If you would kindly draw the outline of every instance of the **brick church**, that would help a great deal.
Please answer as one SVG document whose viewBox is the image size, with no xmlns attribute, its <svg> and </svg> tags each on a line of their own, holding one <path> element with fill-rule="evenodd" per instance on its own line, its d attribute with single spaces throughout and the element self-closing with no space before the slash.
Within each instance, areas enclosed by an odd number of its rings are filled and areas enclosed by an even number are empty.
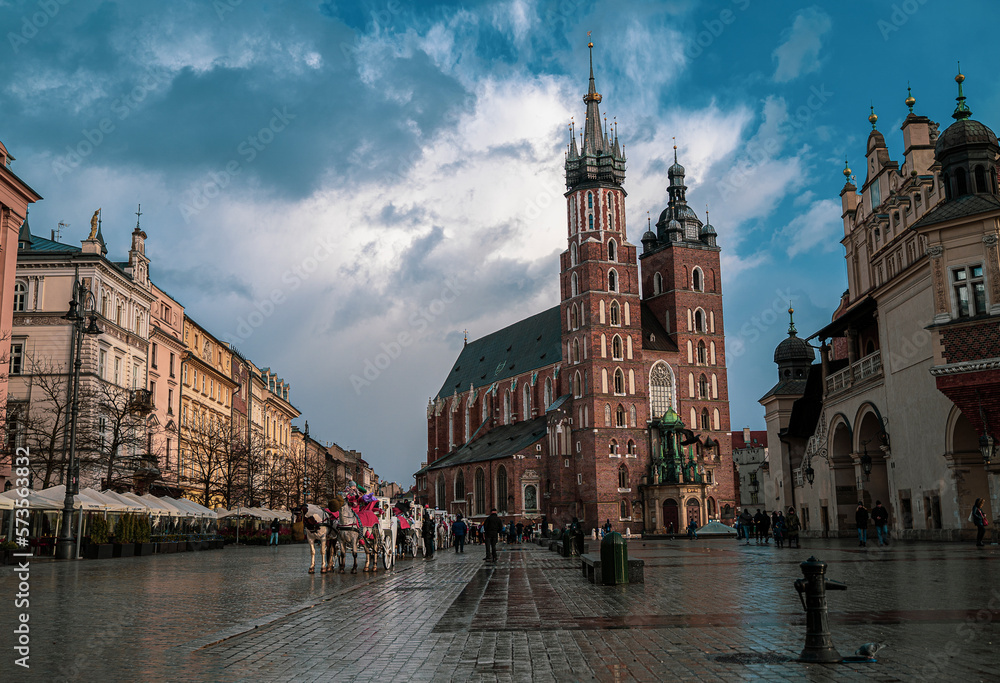
<svg viewBox="0 0 1000 683">
<path fill-rule="evenodd" d="M 478 520 L 495 507 L 503 518 L 561 527 L 576 517 L 589 529 L 610 522 L 616 530 L 651 534 L 732 517 L 736 502 L 731 451 L 719 248 L 713 226 L 701 222 L 686 200 L 685 171 L 676 158 L 669 170 L 666 204 L 656 224 L 643 234 L 641 251 L 627 240 L 624 184 L 626 161 L 615 130 L 602 127 L 590 44 L 591 63 L 582 146 L 574 129 L 566 158 L 567 248 L 559 257 L 560 304 L 465 345 L 427 410 L 427 462 L 416 474 L 416 501 Z"/>
</svg>

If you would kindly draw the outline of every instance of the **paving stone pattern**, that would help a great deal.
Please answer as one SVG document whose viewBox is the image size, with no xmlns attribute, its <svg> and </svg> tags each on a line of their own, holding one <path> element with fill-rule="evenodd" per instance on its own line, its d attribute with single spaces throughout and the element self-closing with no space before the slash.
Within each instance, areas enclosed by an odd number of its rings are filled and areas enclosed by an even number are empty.
<svg viewBox="0 0 1000 683">
<path fill-rule="evenodd" d="M 305 547 L 253 548 L 77 563 L 35 561 L 32 566 L 32 671 L 13 668 L 10 609 L 1 609 L 3 658 L 0 675 L 19 681 L 593 681 L 1000 681 L 996 642 L 1000 635 L 1000 549 L 946 544 L 899 544 L 887 549 L 852 547 L 848 541 L 815 541 L 801 551 L 712 540 L 644 542 L 633 538 L 628 553 L 645 561 L 645 584 L 612 587 L 591 585 L 581 575 L 578 559 L 563 558 L 532 543 L 502 547 L 497 566 L 484 564 L 482 547 L 469 545 L 464 555 L 440 550 L 433 560 L 401 560 L 393 573 L 307 575 L 308 551 Z M 802 648 L 806 618 L 791 583 L 802 575 L 798 564 L 812 554 L 829 563 L 828 577 L 848 583 L 849 589 L 829 594 L 833 639 L 841 653 L 848 656 L 865 641 L 888 643 L 875 664 L 806 665 L 790 661 Z M 0 569 L 0 590 L 11 594 L 15 584 L 11 568 Z"/>
</svg>

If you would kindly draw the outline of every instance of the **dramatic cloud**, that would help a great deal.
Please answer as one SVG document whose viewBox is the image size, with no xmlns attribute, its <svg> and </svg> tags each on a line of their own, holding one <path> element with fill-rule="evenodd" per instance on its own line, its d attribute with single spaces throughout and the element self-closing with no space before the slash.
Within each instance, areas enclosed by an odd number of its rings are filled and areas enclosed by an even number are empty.
<svg viewBox="0 0 1000 683">
<path fill-rule="evenodd" d="M 805 213 L 797 216 L 781 230 L 782 239 L 787 245 L 787 253 L 789 257 L 795 257 L 818 247 L 825 251 L 835 251 L 839 246 L 839 242 L 842 237 L 843 224 L 840 216 L 841 206 L 839 201 L 832 199 L 826 199 L 813 202 Z"/>
<path fill-rule="evenodd" d="M 832 28 L 832 20 L 826 13 L 817 7 L 811 7 L 803 10 L 796 15 L 791 27 L 783 34 L 783 41 L 773 52 L 776 67 L 773 77 L 776 82 L 782 83 L 791 81 L 804 74 L 817 71 L 821 65 L 819 54 L 822 46 L 824 35 Z"/>
</svg>

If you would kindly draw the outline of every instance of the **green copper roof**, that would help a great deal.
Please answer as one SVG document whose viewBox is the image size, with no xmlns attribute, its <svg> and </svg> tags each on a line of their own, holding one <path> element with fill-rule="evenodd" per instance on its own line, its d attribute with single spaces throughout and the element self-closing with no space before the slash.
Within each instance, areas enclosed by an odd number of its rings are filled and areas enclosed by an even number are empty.
<svg viewBox="0 0 1000 683">
<path fill-rule="evenodd" d="M 467 391 L 469 387 L 480 388 L 540 368 L 561 362 L 561 336 L 560 307 L 556 306 L 467 344 L 461 353 L 436 397 L 444 398 Z"/>
<path fill-rule="evenodd" d="M 674 411 L 672 407 L 669 407 L 665 414 L 662 417 L 660 421 L 661 427 L 673 429 L 684 429 L 684 424 L 678 414 Z"/>
</svg>

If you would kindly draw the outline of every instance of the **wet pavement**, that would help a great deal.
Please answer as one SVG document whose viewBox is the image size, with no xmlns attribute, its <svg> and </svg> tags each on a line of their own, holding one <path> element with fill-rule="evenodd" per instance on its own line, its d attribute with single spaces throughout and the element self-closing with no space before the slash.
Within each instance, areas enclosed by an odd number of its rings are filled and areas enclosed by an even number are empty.
<svg viewBox="0 0 1000 683">
<path fill-rule="evenodd" d="M 579 560 L 565 559 L 534 544 L 501 546 L 499 564 L 486 566 L 482 546 L 468 546 L 465 555 L 440 550 L 433 560 L 399 560 L 395 572 L 307 575 L 308 551 L 304 546 L 252 547 L 148 557 L 67 563 L 33 560 L 31 571 L 31 670 L 14 666 L 12 633 L 17 613 L 11 606 L 17 583 L 11 567 L 0 568 L 0 678 L 22 681 L 326 681 L 330 680 L 499 681 L 679 680 L 684 681 L 1000 681 L 996 644 L 1000 636 L 1000 548 L 945 544 L 898 544 L 886 549 L 859 548 L 846 541 L 811 541 L 801 550 L 739 544 L 731 540 L 632 541 L 629 556 L 645 560 L 645 583 L 614 587 L 594 586 L 581 577 Z M 829 594 L 833 641 L 844 656 L 868 641 L 886 643 L 875 664 L 806 665 L 790 661 L 802 648 L 806 619 L 792 583 L 802 575 L 798 563 L 812 555 L 829 563 L 827 577 L 847 583 L 849 590 Z"/>
</svg>

